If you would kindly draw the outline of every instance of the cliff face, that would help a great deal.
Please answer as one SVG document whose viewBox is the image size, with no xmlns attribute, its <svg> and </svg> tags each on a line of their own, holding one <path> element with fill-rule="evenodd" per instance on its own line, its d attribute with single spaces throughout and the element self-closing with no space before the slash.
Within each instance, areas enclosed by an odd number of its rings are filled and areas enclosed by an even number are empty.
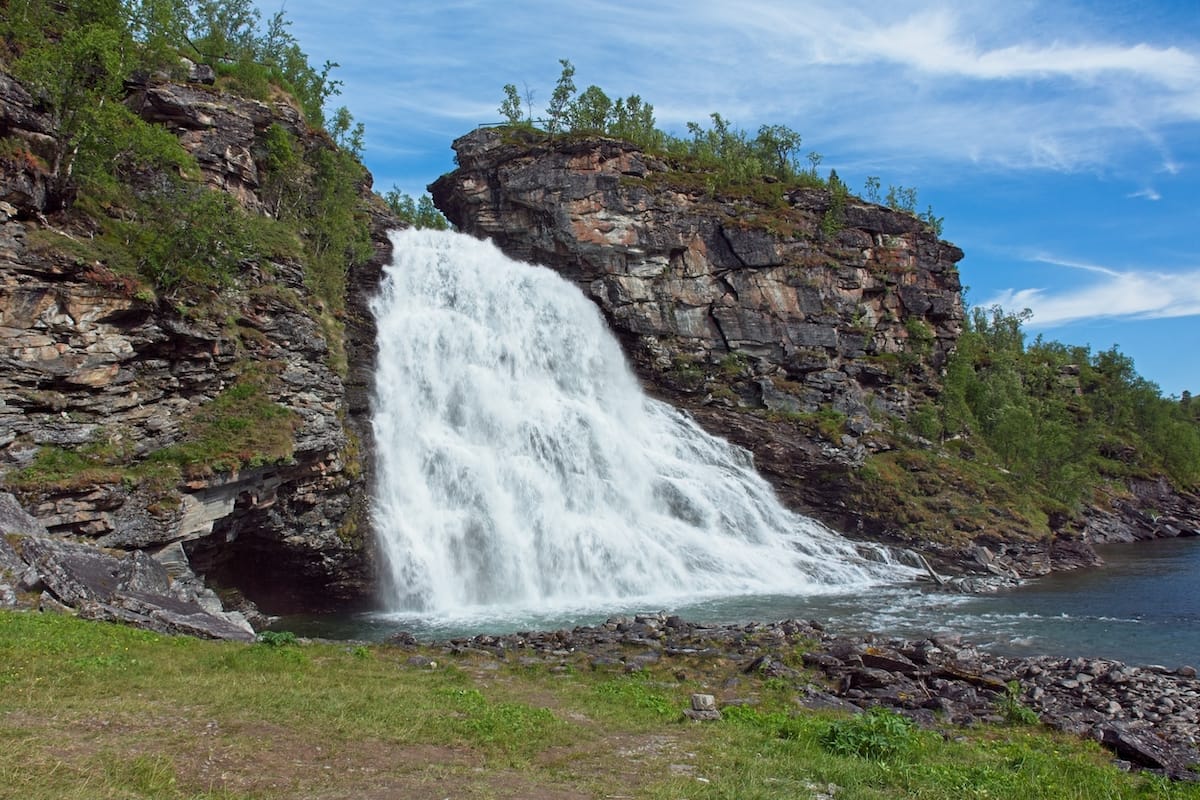
<svg viewBox="0 0 1200 800">
<path fill-rule="evenodd" d="M 371 594 L 375 575 L 365 479 L 370 455 L 369 397 L 374 331 L 366 301 L 389 254 L 387 213 L 373 208 L 374 258 L 351 271 L 343 332 L 324 323 L 304 283 L 304 264 L 293 257 L 244 261 L 239 277 L 220 299 L 220 313 L 205 313 L 143 295 L 133 281 L 94 259 L 80 258 L 70 244 L 89 232 L 57 203 L 35 160 L 0 160 L 0 474 L 24 506 L 55 538 L 73 537 L 103 548 L 153 554 L 178 578 L 198 573 L 220 588 L 237 590 L 270 613 L 363 605 Z M 265 132 L 275 123 L 310 147 L 333 147 L 304 125 L 297 111 L 285 103 L 267 104 L 221 94 L 206 86 L 159 83 L 132 87 L 127 104 L 146 119 L 167 126 L 197 159 L 207 185 L 231 194 L 250 211 L 261 211 L 260 170 Z M 214 402 L 249 379 L 264 401 L 286 409 L 290 438 L 283 459 L 248 460 L 237 469 L 185 474 L 181 484 L 164 486 L 132 468 L 77 470 L 65 479 L 23 483 L 13 478 L 49 447 L 74 452 L 118 452 L 129 465 L 150 463 L 156 454 L 181 444 Z M 31 151 L 54 133 L 21 86 L 0 75 L 0 137 L 29 142 Z M 370 206 L 368 185 L 361 187 L 364 207 Z"/>
<path fill-rule="evenodd" d="M 884 447 L 875 419 L 885 416 L 904 418 L 937 390 L 938 373 L 962 328 L 963 311 L 956 263 L 963 255 L 913 216 L 818 189 L 799 189 L 762 199 L 734 197 L 693 187 L 667 164 L 624 143 L 603 138 L 549 143 L 483 128 L 454 142 L 459 168 L 430 186 L 436 204 L 462 231 L 491 239 L 511 256 L 549 266 L 575 282 L 602 309 L 649 390 L 690 409 L 707 428 L 753 450 L 758 465 L 790 504 L 854 527 L 837 483 L 870 450 Z"/>
</svg>

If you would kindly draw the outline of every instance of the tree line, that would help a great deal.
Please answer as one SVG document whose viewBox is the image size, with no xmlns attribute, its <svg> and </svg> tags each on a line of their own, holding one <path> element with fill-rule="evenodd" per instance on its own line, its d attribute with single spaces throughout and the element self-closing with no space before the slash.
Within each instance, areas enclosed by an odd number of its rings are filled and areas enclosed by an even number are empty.
<svg viewBox="0 0 1200 800">
<path fill-rule="evenodd" d="M 574 65 L 567 59 L 559 59 L 561 70 L 542 117 L 534 117 L 535 91 L 526 85 L 522 91 L 513 83 L 505 84 L 498 111 L 507 127 L 533 129 L 540 125 L 551 138 L 560 135 L 606 135 L 634 144 L 644 150 L 680 160 L 691 170 L 707 173 L 709 190 L 730 192 L 764 180 L 779 184 L 780 188 L 802 186 L 829 189 L 837 198 L 845 199 L 846 187 L 833 169 L 824 178 L 819 171 L 823 158 L 818 151 L 803 152 L 801 133 L 783 124 L 763 124 L 753 134 L 738 127 L 718 112 L 710 113 L 708 123 L 687 122 L 687 136 L 676 136 L 657 127 L 653 106 L 637 94 L 613 99 L 596 84 L 577 91 Z M 941 234 L 943 219 L 934 215 L 931 205 L 924 214 L 917 211 L 917 189 L 892 185 L 882 197 L 880 178 L 873 176 L 867 178 L 865 193 L 867 199 L 916 216 Z M 841 224 L 835 212 L 824 221 L 823 228 L 832 233 Z"/>
<path fill-rule="evenodd" d="M 1048 496 L 1071 506 L 1084 500 L 1107 480 L 1166 475 L 1180 489 L 1200 486 L 1200 407 L 1186 391 L 1180 398 L 1164 397 L 1158 386 L 1137 374 L 1132 360 L 1115 346 L 1098 352 L 1037 337 L 1027 342 L 1023 327 L 1030 313 L 974 307 L 947 367 L 939 402 L 922 407 L 913 417 L 913 428 L 922 436 L 942 444 L 968 444 L 979 448 L 1020 482 L 1039 489 Z"/>
</svg>

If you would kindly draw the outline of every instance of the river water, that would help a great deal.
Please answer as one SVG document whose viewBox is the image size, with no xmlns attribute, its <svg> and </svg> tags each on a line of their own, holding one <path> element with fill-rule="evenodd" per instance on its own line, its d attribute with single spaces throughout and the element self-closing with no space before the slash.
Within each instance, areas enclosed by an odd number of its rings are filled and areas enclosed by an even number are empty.
<svg viewBox="0 0 1200 800">
<path fill-rule="evenodd" d="M 552 271 L 509 260 L 489 243 L 448 232 L 408 231 L 393 234 L 394 256 L 373 309 L 380 335 L 373 423 L 378 467 L 373 516 L 386 566 L 379 613 L 332 619 L 285 619 L 278 625 L 310 636 L 379 639 L 404 629 L 426 639 L 594 624 L 614 615 L 665 610 L 707 623 L 809 618 L 846 632 L 874 631 L 908 637 L 953 631 L 995 652 L 1082 655 L 1170 665 L 1200 662 L 1200 548 L 1185 540 L 1108 549 L 1109 568 L 1050 577 L 1002 594 L 977 597 L 927 592 L 913 582 L 920 571 L 878 546 L 853 543 L 822 525 L 782 507 L 745 452 L 703 432 L 687 415 L 644 395 L 593 303 Z"/>
<path fill-rule="evenodd" d="M 337 617 L 288 617 L 276 625 L 306 635 L 334 638 L 381 640 L 403 629 L 425 640 L 533 629 L 556 629 L 601 623 L 610 616 L 659 611 L 677 613 L 692 621 L 727 623 L 795 618 L 817 620 L 836 633 L 877 633 L 914 639 L 934 633 L 954 633 L 990 652 L 1015 656 L 1038 655 L 1077 656 L 1116 659 L 1127 663 L 1200 666 L 1200 539 L 1193 538 L 1101 547 L 1106 567 L 1050 575 L 1000 593 L 970 596 L 927 591 L 911 585 L 879 586 L 870 591 L 816 596 L 754 595 L 663 607 L 621 606 L 514 615 L 478 613 L 450 616 L 379 612 Z"/>
</svg>

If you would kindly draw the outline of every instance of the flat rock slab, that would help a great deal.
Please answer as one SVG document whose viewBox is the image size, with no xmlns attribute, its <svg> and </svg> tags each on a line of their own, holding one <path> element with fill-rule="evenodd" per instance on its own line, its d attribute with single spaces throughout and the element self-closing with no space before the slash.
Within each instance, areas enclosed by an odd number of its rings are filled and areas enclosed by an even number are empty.
<svg viewBox="0 0 1200 800">
<path fill-rule="evenodd" d="M 114 555 L 87 544 L 41 536 L 19 536 L 10 551 L 19 557 L 21 563 L 34 571 L 52 598 L 85 618 L 124 623 L 166 634 L 183 634 L 205 638 L 253 641 L 255 637 L 249 625 L 228 615 L 213 614 L 194 601 L 181 599 L 172 595 L 171 579 L 163 565 L 142 551 Z"/>
<path fill-rule="evenodd" d="M 1190 769 L 1191 765 L 1200 762 L 1200 756 L 1194 750 L 1168 742 L 1145 730 L 1135 730 L 1122 723 L 1106 723 L 1099 728 L 1098 737 L 1103 744 L 1111 749 L 1120 757 L 1144 767 L 1161 770 L 1173 779 L 1200 782 L 1200 775 Z"/>
</svg>

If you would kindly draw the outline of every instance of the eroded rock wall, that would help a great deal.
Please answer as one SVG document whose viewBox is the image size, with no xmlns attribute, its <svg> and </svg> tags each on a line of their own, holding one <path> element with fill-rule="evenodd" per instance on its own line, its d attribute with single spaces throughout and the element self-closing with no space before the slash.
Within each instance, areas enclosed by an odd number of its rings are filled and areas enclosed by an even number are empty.
<svg viewBox="0 0 1200 800">
<path fill-rule="evenodd" d="M 464 232 L 491 239 L 512 257 L 549 266 L 572 280 L 602 309 L 649 390 L 689 408 L 707 428 L 753 450 L 758 465 L 791 504 L 853 528 L 836 485 L 841 474 L 881 443 L 877 418 L 903 418 L 939 388 L 939 372 L 962 329 L 963 311 L 957 264 L 964 254 L 912 215 L 816 189 L 783 190 L 764 184 L 762 196 L 726 195 L 690 182 L 669 164 L 626 143 L 599 138 L 553 141 L 497 129 L 480 129 L 454 142 L 459 168 L 430 186 L 436 205 Z"/>
<path fill-rule="evenodd" d="M 3 162 L 0 177 L 0 480 L 29 465 L 41 448 L 106 448 L 122 452 L 132 465 L 183 440 L 189 419 L 251 369 L 263 375 L 268 398 L 291 410 L 295 421 L 290 460 L 213 474 L 187 475 L 178 486 L 147 485 L 132 471 L 103 470 L 37 486 L 14 486 L 23 506 L 56 537 L 70 537 L 105 548 L 158 554 L 179 576 L 191 569 L 223 588 L 236 589 L 271 612 L 355 606 L 369 602 L 374 585 L 374 551 L 369 529 L 367 475 L 371 453 L 369 407 L 374 331 L 365 302 L 391 252 L 385 233 L 394 220 L 373 206 L 374 258 L 352 268 L 342 331 L 322 321 L 304 281 L 304 266 L 300 261 L 259 259 L 244 262 L 238 282 L 220 298 L 221 314 L 203 313 L 138 292 L 136 281 L 113 272 L 101 261 L 73 256 L 70 240 L 88 234 L 57 208 L 45 175 L 31 158 L 24 163 Z M 307 147 L 331 146 L 323 135 L 307 130 L 295 108 L 232 97 L 201 85 L 143 83 L 130 86 L 129 107 L 175 133 L 200 164 L 206 184 L 232 195 L 251 212 L 262 212 L 260 165 L 265 131 L 275 123 L 301 138 Z M 34 151 L 53 134 L 26 92 L 8 76 L 0 76 L 0 136 L 25 139 Z M 369 184 L 362 187 L 364 206 L 370 207 Z"/>
</svg>

